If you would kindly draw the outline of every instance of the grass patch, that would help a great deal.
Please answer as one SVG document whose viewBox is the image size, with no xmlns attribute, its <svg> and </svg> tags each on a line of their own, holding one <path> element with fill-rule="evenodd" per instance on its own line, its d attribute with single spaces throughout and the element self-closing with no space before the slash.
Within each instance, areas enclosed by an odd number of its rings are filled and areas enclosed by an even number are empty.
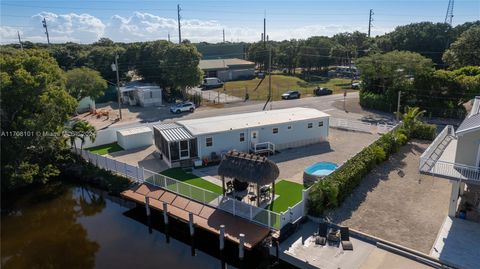
<svg viewBox="0 0 480 269">
<path fill-rule="evenodd" d="M 313 96 L 313 89 L 317 87 L 325 87 L 332 90 L 333 94 L 342 93 L 346 88 L 350 88 L 351 79 L 333 78 L 332 79 L 326 78 L 324 80 L 315 82 L 308 82 L 300 78 L 294 76 L 278 75 L 272 75 L 272 84 L 273 100 L 280 100 L 283 93 L 291 89 L 300 91 L 302 93 L 302 97 L 309 96 Z M 266 100 L 268 95 L 268 76 L 262 83 L 256 91 L 253 91 L 260 81 L 261 80 L 257 78 L 249 80 L 235 81 L 230 81 L 225 83 L 225 88 L 227 94 L 243 98 L 245 97 L 245 87 L 248 91 L 249 97 L 252 100 Z M 216 91 L 224 92 L 224 88 L 220 88 Z"/>
<path fill-rule="evenodd" d="M 273 208 L 268 208 L 275 212 L 280 213 L 288 210 L 288 207 L 296 204 L 302 200 L 303 185 L 293 182 L 285 180 L 281 180 L 275 184 L 275 189 L 276 195 L 280 196 L 276 199 L 275 199 L 273 204 Z"/>
<path fill-rule="evenodd" d="M 95 154 L 101 155 L 105 155 L 111 153 L 120 151 L 125 150 L 115 142 L 116 143 L 107 144 L 89 148 L 85 149 Z"/>
<path fill-rule="evenodd" d="M 201 178 L 196 176 L 193 174 L 185 171 L 180 168 L 171 168 L 161 172 L 161 174 L 183 182 L 203 189 L 208 190 L 217 194 L 222 194 L 222 187 L 219 186 Z M 181 185 L 179 192 L 187 194 L 188 188 Z"/>
</svg>

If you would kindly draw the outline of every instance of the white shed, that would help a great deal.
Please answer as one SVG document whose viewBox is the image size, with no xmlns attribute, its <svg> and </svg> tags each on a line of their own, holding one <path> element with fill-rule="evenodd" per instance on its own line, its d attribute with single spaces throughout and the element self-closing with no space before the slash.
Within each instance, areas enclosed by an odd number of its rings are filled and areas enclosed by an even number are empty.
<svg viewBox="0 0 480 269">
<path fill-rule="evenodd" d="M 125 129 L 117 131 L 117 139 L 118 143 L 122 148 L 126 150 L 138 148 L 148 146 L 153 144 L 153 131 L 148 127 L 137 127 L 135 128 Z"/>
</svg>

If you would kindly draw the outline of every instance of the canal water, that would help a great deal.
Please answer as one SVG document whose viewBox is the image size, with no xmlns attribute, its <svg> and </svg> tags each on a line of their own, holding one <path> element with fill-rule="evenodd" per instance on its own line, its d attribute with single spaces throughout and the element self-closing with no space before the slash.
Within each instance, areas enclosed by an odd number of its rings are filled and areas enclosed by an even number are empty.
<svg viewBox="0 0 480 269">
<path fill-rule="evenodd" d="M 259 247 L 246 253 L 245 260 L 241 263 L 238 259 L 238 246 L 226 241 L 225 255 L 220 255 L 218 248 L 218 237 L 196 228 L 193 243 L 188 232 L 188 226 L 182 222 L 171 221 L 167 228 L 163 224 L 163 216 L 158 212 L 152 212 L 151 218 L 147 218 L 144 208 L 92 188 L 58 183 L 53 183 L 24 195 L 13 204 L 8 204 L 8 210 L 1 215 L 1 268 L 173 268 L 177 269 L 194 268 L 292 268 L 288 264 L 276 262 L 274 257 L 269 256 L 265 247 Z"/>
</svg>

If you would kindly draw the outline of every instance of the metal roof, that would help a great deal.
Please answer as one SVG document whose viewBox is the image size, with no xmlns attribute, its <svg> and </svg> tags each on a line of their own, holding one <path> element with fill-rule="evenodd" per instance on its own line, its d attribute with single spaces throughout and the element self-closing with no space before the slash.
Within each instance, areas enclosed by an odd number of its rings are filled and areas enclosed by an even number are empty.
<svg viewBox="0 0 480 269">
<path fill-rule="evenodd" d="M 145 133 L 152 132 L 152 130 L 148 127 L 134 127 L 136 128 L 132 128 L 120 130 L 116 131 L 119 133 L 123 136 L 127 136 L 132 135 Z"/>
<path fill-rule="evenodd" d="M 456 131 L 457 134 L 462 133 L 480 128 L 480 97 L 478 96 L 474 99 L 474 103 L 472 107 L 472 111 L 470 113 L 461 124 Z"/>
<path fill-rule="evenodd" d="M 153 126 L 154 128 L 158 129 L 163 137 L 169 142 L 179 141 L 192 139 L 194 138 L 184 127 L 179 125 L 175 123 L 163 123 L 165 124 L 161 124 Z"/>
<path fill-rule="evenodd" d="M 245 65 L 246 67 L 255 66 L 255 63 L 253 62 L 248 61 L 236 58 L 232 58 L 228 59 L 220 59 L 204 60 L 200 60 L 199 65 L 200 69 L 205 70 L 223 69 L 227 69 L 231 66 L 240 66 Z"/>
<path fill-rule="evenodd" d="M 297 107 L 295 108 L 283 109 L 246 113 L 230 115 L 178 121 L 177 124 L 184 126 L 193 136 L 233 130 L 237 130 L 251 128 L 257 128 L 263 126 L 281 124 L 311 119 L 312 120 L 331 116 L 317 109 Z"/>
</svg>

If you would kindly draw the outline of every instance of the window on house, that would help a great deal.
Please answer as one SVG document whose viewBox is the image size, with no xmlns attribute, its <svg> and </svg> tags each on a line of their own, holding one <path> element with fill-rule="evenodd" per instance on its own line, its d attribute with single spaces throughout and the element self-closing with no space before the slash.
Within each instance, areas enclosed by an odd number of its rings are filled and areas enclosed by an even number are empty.
<svg viewBox="0 0 480 269">
<path fill-rule="evenodd" d="M 207 137 L 206 140 L 206 146 L 209 147 L 213 146 L 213 138 L 211 137 Z"/>
<path fill-rule="evenodd" d="M 150 91 L 150 98 L 153 98 L 153 92 Z"/>
<path fill-rule="evenodd" d="M 287 126 L 287 129 L 290 130 L 292 129 L 292 126 Z"/>
<path fill-rule="evenodd" d="M 278 128 L 273 128 L 272 130 L 273 134 L 277 134 L 278 132 Z"/>
<path fill-rule="evenodd" d="M 321 127 L 323 126 L 323 121 L 322 121 L 318 123 L 318 126 Z"/>
<path fill-rule="evenodd" d="M 308 123 L 307 127 L 310 128 L 314 127 L 313 126 L 313 123 Z"/>
<path fill-rule="evenodd" d="M 245 140 L 245 133 L 240 133 L 240 142 L 244 142 Z"/>
</svg>

